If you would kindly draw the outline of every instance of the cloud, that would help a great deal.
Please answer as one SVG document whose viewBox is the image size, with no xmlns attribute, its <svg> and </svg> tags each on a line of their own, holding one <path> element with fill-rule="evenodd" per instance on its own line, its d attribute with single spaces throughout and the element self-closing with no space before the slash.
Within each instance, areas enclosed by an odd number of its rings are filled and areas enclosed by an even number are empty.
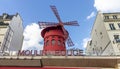
<svg viewBox="0 0 120 69">
<path fill-rule="evenodd" d="M 88 17 L 87 15 L 87 20 L 88 20 L 95 16 L 95 12 L 92 12 Z"/>
<path fill-rule="evenodd" d="M 120 10 L 120 0 L 94 0 L 94 7 L 98 10 L 96 11 L 107 12 L 119 12 Z"/>
<path fill-rule="evenodd" d="M 87 44 L 87 42 L 91 40 L 91 39 L 87 37 L 88 38 L 85 38 L 83 39 L 82 44 L 83 48 L 86 48 Z"/>
<path fill-rule="evenodd" d="M 24 34 L 24 39 L 23 43 L 22 50 L 28 50 L 26 49 L 31 50 L 42 50 L 43 48 L 43 44 L 40 44 L 44 41 L 43 40 L 41 36 L 41 34 L 40 34 L 42 29 L 39 29 L 39 25 L 35 23 L 31 23 L 30 25 L 27 25 L 24 31 L 23 36 Z"/>
</svg>

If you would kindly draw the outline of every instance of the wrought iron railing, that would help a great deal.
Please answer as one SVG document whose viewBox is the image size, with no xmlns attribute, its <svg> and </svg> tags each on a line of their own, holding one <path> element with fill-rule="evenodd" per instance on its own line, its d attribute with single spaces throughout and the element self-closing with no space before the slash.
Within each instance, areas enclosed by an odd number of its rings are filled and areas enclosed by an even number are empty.
<svg viewBox="0 0 120 69">
<path fill-rule="evenodd" d="M 115 22 L 120 21 L 120 18 L 115 19 L 111 18 L 107 19 L 104 19 L 104 22 Z"/>
</svg>

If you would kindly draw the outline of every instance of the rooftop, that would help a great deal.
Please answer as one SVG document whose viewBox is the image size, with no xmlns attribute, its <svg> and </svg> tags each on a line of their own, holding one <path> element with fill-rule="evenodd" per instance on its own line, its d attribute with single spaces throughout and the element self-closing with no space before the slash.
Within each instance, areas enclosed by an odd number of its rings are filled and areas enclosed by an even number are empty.
<svg viewBox="0 0 120 69">
<path fill-rule="evenodd" d="M 7 19 L 11 20 L 12 19 L 14 15 L 10 15 L 6 13 L 2 13 L 4 14 L 1 16 L 0 15 L 0 20 Z"/>
</svg>

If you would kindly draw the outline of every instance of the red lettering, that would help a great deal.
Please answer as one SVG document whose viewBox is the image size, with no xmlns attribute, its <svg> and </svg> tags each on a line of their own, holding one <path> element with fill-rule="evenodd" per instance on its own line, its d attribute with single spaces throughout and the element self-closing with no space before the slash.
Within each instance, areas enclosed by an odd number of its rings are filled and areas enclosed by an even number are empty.
<svg viewBox="0 0 120 69">
<path fill-rule="evenodd" d="M 21 50 L 23 51 L 19 50 L 18 53 L 19 56 L 24 56 L 25 54 L 25 50 Z"/>
</svg>

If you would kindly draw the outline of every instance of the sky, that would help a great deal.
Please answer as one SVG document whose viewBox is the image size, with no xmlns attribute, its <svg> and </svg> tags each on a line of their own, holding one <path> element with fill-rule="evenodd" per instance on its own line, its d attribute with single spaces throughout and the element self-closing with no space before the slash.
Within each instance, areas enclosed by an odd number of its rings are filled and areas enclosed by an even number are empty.
<svg viewBox="0 0 120 69">
<path fill-rule="evenodd" d="M 74 21 L 74 20 L 78 21 L 78 22 L 80 26 L 65 26 L 66 30 L 68 31 L 70 36 L 72 40 L 75 45 L 76 46 L 70 47 L 67 46 L 67 49 L 76 48 L 82 49 L 85 50 L 87 42 L 88 41 L 91 39 L 90 36 L 91 31 L 98 11 L 101 12 L 105 13 L 110 12 L 119 12 L 120 10 L 120 0 L 0 0 L 0 15 L 4 14 L 2 13 L 14 14 L 19 13 L 23 21 L 24 32 L 23 33 L 24 36 L 23 45 L 22 49 L 24 50 L 28 49 L 41 50 L 43 49 L 43 40 L 41 36 L 41 33 L 42 29 L 39 29 L 38 22 L 39 21 L 54 22 L 58 22 L 50 7 L 50 5 L 55 5 L 58 11 L 62 21 L 65 22 L 70 21 Z"/>
</svg>

